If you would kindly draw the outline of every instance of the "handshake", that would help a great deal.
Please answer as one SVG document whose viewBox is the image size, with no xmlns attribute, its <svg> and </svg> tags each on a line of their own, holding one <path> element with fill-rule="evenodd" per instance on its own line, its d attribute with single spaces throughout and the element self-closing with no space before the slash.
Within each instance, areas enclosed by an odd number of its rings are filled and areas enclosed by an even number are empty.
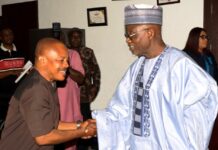
<svg viewBox="0 0 218 150">
<path fill-rule="evenodd" d="M 96 120 L 92 119 L 89 119 L 83 122 L 77 123 L 77 129 L 82 131 L 83 135 L 80 137 L 83 139 L 88 139 L 94 136 L 96 136 L 97 130 L 96 124 Z"/>
</svg>

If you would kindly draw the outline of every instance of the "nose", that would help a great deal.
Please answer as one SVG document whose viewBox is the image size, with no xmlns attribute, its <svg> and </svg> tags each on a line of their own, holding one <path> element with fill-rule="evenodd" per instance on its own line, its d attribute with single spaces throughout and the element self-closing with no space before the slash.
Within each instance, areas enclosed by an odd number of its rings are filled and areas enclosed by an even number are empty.
<svg viewBox="0 0 218 150">
<path fill-rule="evenodd" d="M 130 38 L 128 37 L 126 37 L 126 43 L 128 44 L 132 42 Z"/>
<path fill-rule="evenodd" d="M 68 69 L 69 65 L 68 61 L 64 61 L 64 64 L 63 64 L 66 69 L 67 67 Z"/>
</svg>

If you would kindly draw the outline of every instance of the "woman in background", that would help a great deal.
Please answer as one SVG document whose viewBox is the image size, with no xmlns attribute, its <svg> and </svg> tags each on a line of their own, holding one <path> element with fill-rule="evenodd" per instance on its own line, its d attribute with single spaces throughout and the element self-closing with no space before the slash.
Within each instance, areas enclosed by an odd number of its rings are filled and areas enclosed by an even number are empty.
<svg viewBox="0 0 218 150">
<path fill-rule="evenodd" d="M 195 60 L 198 65 L 200 66 L 216 80 L 217 83 L 218 81 L 218 73 L 217 64 L 214 56 L 208 48 L 207 50 L 208 41 L 209 41 L 207 33 L 205 29 L 204 28 L 196 27 L 190 31 L 184 50 L 191 58 Z"/>
</svg>

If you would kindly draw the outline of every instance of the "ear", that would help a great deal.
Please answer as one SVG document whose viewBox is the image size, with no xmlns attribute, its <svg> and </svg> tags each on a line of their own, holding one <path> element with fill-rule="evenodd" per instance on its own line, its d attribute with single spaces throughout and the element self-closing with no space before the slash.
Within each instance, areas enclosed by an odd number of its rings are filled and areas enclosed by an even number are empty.
<svg viewBox="0 0 218 150">
<path fill-rule="evenodd" d="M 148 37 L 150 40 L 154 38 L 155 32 L 153 28 L 151 28 L 146 32 L 148 33 Z"/>
<path fill-rule="evenodd" d="M 40 61 L 43 65 L 44 64 L 48 61 L 47 60 L 44 56 L 40 56 L 38 57 L 39 63 Z"/>
</svg>

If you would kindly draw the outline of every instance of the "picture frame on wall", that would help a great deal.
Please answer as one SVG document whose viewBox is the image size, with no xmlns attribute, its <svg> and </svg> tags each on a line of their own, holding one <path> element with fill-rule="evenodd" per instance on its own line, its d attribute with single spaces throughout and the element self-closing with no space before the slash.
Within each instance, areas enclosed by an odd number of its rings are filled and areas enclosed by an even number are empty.
<svg viewBox="0 0 218 150">
<path fill-rule="evenodd" d="M 169 4 L 180 3 L 180 0 L 157 0 L 157 5 L 164 5 Z"/>
<path fill-rule="evenodd" d="M 95 8 L 88 8 L 87 10 L 87 14 L 88 26 L 106 26 L 107 24 L 107 11 L 106 7 L 97 7 Z"/>
</svg>

